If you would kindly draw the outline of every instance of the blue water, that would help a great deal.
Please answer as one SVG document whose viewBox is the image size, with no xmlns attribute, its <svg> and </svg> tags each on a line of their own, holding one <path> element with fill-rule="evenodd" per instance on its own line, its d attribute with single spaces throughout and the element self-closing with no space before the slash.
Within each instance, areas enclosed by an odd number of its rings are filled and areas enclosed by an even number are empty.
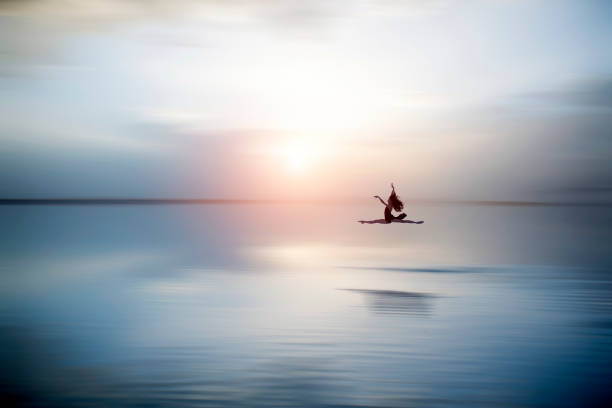
<svg viewBox="0 0 612 408">
<path fill-rule="evenodd" d="M 0 206 L 0 387 L 4 406 L 172 407 L 571 407 L 610 406 L 612 383 L 612 209 L 600 207 L 531 207 L 427 206 L 408 208 L 409 218 L 425 220 L 425 224 L 361 225 L 354 220 L 381 217 L 375 205 L 182 205 Z"/>
</svg>

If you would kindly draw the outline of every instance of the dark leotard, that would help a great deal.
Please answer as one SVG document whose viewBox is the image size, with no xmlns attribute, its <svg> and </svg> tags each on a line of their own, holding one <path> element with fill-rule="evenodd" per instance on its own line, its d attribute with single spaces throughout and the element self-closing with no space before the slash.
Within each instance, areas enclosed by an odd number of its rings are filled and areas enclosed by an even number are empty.
<svg viewBox="0 0 612 408">
<path fill-rule="evenodd" d="M 387 207 L 385 207 L 384 214 L 385 222 L 387 223 L 391 223 L 394 217 L 393 216 L 389 208 Z"/>
<path fill-rule="evenodd" d="M 396 217 L 392 215 L 391 210 L 387 207 L 386 206 L 384 212 L 385 222 L 387 223 L 391 223 L 393 219 L 398 219 L 400 220 L 405 218 L 407 214 L 403 213 Z"/>
</svg>

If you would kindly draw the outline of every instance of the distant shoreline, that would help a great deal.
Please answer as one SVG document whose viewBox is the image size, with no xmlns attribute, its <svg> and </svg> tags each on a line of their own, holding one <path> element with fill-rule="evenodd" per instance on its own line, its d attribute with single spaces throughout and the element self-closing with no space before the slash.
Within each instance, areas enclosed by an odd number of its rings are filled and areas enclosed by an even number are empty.
<svg viewBox="0 0 612 408">
<path fill-rule="evenodd" d="M 5 198 L 0 200 L 0 205 L 262 205 L 285 204 L 318 204 L 322 205 L 337 204 L 347 205 L 366 204 L 367 200 L 357 199 L 319 200 L 267 200 L 245 199 L 200 199 L 168 198 L 164 199 L 154 198 Z M 408 205 L 419 205 L 442 206 L 450 205 L 479 206 L 522 207 L 612 207 L 612 202 L 603 201 L 599 202 L 573 202 L 551 201 L 522 201 L 500 200 L 468 200 L 417 199 L 403 201 Z"/>
</svg>

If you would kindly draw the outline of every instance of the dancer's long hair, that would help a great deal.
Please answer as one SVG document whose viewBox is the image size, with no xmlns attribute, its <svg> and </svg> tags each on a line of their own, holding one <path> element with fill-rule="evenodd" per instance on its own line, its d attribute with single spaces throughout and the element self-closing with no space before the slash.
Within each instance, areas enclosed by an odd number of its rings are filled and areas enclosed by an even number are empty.
<svg viewBox="0 0 612 408">
<path fill-rule="evenodd" d="M 392 207 L 395 211 L 399 212 L 403 210 L 404 206 L 403 202 L 400 199 L 397 195 L 394 190 L 393 190 L 388 199 L 388 202 Z"/>
</svg>

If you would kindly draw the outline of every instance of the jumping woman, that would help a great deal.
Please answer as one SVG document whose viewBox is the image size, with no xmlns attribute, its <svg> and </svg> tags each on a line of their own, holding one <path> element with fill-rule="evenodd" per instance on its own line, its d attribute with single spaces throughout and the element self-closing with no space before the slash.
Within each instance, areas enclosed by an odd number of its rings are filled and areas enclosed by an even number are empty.
<svg viewBox="0 0 612 408">
<path fill-rule="evenodd" d="M 374 224 L 378 223 L 382 224 L 386 224 L 394 222 L 401 223 L 407 223 L 422 224 L 424 221 L 420 221 L 404 220 L 407 214 L 402 213 L 397 216 L 392 215 L 392 210 L 395 210 L 397 212 L 401 212 L 404 206 L 402 201 L 400 200 L 395 191 L 393 183 L 391 183 L 392 191 L 386 203 L 380 196 L 376 195 L 373 197 L 378 199 L 385 207 L 384 212 L 384 219 L 371 220 L 367 221 L 363 220 L 358 221 L 363 224 L 365 223 L 370 224 Z"/>
</svg>

